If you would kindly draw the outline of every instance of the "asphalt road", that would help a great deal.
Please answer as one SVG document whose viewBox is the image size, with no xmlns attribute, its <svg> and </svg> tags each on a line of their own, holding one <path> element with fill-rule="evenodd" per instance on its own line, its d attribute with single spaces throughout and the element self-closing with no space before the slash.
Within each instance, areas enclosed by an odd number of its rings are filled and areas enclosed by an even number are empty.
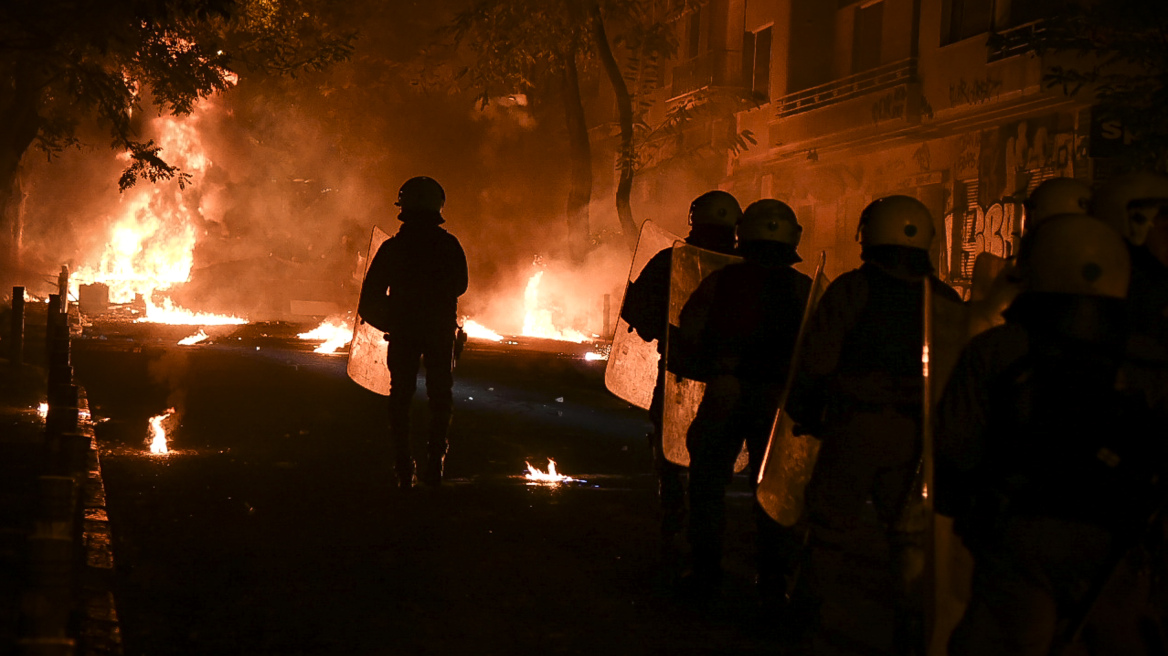
<svg viewBox="0 0 1168 656">
<path fill-rule="evenodd" d="M 744 478 L 732 488 L 726 595 L 713 607 L 696 607 L 681 600 L 660 547 L 645 412 L 613 398 L 603 387 L 603 364 L 556 352 L 554 346 L 498 348 L 472 342 L 456 372 L 456 415 L 445 485 L 402 495 L 391 484 L 384 399 L 356 387 L 344 374 L 344 356 L 315 355 L 294 341 L 253 329 L 188 348 L 174 345 L 184 329 L 140 329 L 131 334 L 74 342 L 75 374 L 88 391 L 100 444 L 116 561 L 116 594 L 126 654 L 747 654 L 780 652 L 771 618 L 760 614 L 751 584 L 748 497 Z M 151 456 L 146 446 L 148 418 L 176 407 L 168 456 Z M 525 460 L 542 467 L 549 457 L 578 481 L 549 488 L 524 481 Z"/>
</svg>

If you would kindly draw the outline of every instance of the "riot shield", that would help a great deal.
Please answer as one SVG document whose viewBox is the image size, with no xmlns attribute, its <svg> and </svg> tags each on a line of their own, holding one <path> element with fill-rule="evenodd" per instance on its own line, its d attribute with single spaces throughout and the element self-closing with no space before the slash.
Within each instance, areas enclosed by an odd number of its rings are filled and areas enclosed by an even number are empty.
<svg viewBox="0 0 1168 656">
<path fill-rule="evenodd" d="M 1013 262 L 989 253 L 982 252 L 975 261 L 971 284 L 969 310 L 969 334 L 972 335 L 987 329 L 1004 323 L 1002 312 L 1009 306 L 1020 291 Z"/>
<path fill-rule="evenodd" d="M 933 513 L 934 468 L 933 411 L 965 345 L 976 330 L 970 323 L 976 323 L 970 306 L 935 296 L 931 292 L 930 283 L 926 280 L 924 299 L 924 341 L 922 352 L 923 393 L 922 448 L 919 495 L 915 501 L 926 532 L 925 557 L 925 626 L 928 654 L 945 655 L 949 637 L 964 613 L 969 597 L 973 564 L 972 557 L 954 533 L 952 518 Z"/>
<path fill-rule="evenodd" d="M 758 502 L 771 518 L 786 526 L 793 526 L 802 514 L 805 488 L 810 478 L 819 451 L 819 441 L 811 436 L 793 434 L 793 422 L 785 411 L 787 395 L 793 381 L 805 332 L 818 301 L 827 287 L 827 281 L 823 273 L 826 254 L 821 251 L 811 290 L 798 331 L 791 365 L 760 472 L 756 493 Z"/>
<path fill-rule="evenodd" d="M 618 397 L 636 406 L 646 409 L 650 407 L 657 376 L 659 357 L 656 340 L 646 341 L 640 338 L 623 318 L 619 317 L 605 372 L 605 384 L 608 390 Z M 642 225 L 639 239 L 633 258 L 625 291 L 627 295 L 628 284 L 635 280 L 652 257 L 659 252 L 672 247 L 679 238 L 646 219 Z"/>
<path fill-rule="evenodd" d="M 705 323 L 711 298 L 694 298 L 702 282 L 713 273 L 731 263 L 741 262 L 742 258 L 699 248 L 679 241 L 673 248 L 671 267 L 669 319 L 666 354 L 667 361 L 664 392 L 663 451 L 669 461 L 682 466 L 688 466 L 690 461 L 686 441 L 688 429 L 696 415 L 706 384 L 669 371 L 680 367 L 685 343 L 696 343 Z M 744 447 L 735 464 L 735 471 L 742 471 L 748 464 L 747 454 Z M 687 312 L 687 320 L 683 330 L 680 319 L 683 307 Z M 673 364 L 668 363 L 670 358 L 679 360 Z"/>
<path fill-rule="evenodd" d="M 384 333 L 363 320 L 355 309 L 354 332 L 350 347 L 347 365 L 347 373 L 352 380 L 363 387 L 378 394 L 387 396 L 390 391 L 390 374 L 387 364 L 388 345 Z M 374 255 L 389 236 L 375 225 L 373 229 L 364 276 L 368 274 L 368 269 Z"/>
</svg>

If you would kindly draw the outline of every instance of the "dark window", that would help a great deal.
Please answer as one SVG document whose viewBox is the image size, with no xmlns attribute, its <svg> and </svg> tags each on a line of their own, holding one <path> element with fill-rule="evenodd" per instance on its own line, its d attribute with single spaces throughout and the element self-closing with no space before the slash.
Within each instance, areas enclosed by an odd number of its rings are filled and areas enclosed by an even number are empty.
<svg viewBox="0 0 1168 656">
<path fill-rule="evenodd" d="M 1060 3 L 1053 0 L 1012 0 L 1010 4 L 1009 26 L 995 26 L 999 29 L 1016 26 L 1052 16 L 1058 10 Z"/>
<path fill-rule="evenodd" d="M 877 67 L 881 62 L 883 19 L 883 2 L 878 2 L 873 4 L 861 7 L 856 10 L 854 24 L 852 59 L 852 72 L 856 73 Z"/>
<path fill-rule="evenodd" d="M 772 33 L 771 27 L 767 27 L 756 32 L 748 32 L 744 35 L 743 50 L 743 84 L 755 99 L 765 102 L 770 101 L 769 88 Z"/>
<path fill-rule="evenodd" d="M 699 6 L 689 15 L 686 30 L 686 59 L 692 59 L 698 56 L 700 44 L 701 10 Z"/>
<path fill-rule="evenodd" d="M 944 33 L 944 44 L 954 43 L 989 31 L 993 23 L 994 5 L 994 0 L 948 0 L 945 6 L 948 12 L 943 12 L 943 18 L 946 22 Z"/>
</svg>

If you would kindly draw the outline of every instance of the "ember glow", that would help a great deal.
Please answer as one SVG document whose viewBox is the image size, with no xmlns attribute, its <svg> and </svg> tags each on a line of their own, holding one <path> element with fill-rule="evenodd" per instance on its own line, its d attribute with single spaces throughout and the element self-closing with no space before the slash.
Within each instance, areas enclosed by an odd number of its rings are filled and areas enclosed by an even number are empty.
<svg viewBox="0 0 1168 656">
<path fill-rule="evenodd" d="M 167 419 L 173 415 L 175 411 L 174 408 L 170 408 L 163 414 L 152 417 L 149 421 L 150 431 L 149 437 L 150 441 L 150 453 L 158 455 L 164 455 L 169 453 L 166 431 L 162 424 Z"/>
<path fill-rule="evenodd" d="M 540 297 L 540 285 L 544 272 L 541 270 L 532 275 L 527 284 L 524 295 L 524 306 L 525 312 L 522 335 L 530 337 L 535 337 L 580 343 L 590 340 L 584 334 L 569 328 L 557 328 L 554 323 L 553 311 L 549 303 L 542 301 Z"/>
<path fill-rule="evenodd" d="M 187 346 L 197 344 L 209 338 L 205 331 L 199 330 L 198 332 L 179 341 L 178 345 Z"/>
<path fill-rule="evenodd" d="M 499 342 L 503 340 L 502 336 L 486 327 L 470 319 L 465 319 L 463 323 L 463 328 L 469 338 L 489 340 L 490 341 Z"/>
<path fill-rule="evenodd" d="M 548 468 L 546 472 L 542 471 L 526 462 L 528 472 L 525 477 L 527 480 L 539 483 L 557 484 L 565 482 L 571 482 L 579 480 L 557 473 L 555 461 L 549 458 L 548 461 Z"/>
<path fill-rule="evenodd" d="M 38 406 L 37 411 L 42 420 L 43 419 L 47 418 L 49 407 L 48 402 L 41 402 Z"/>
<path fill-rule="evenodd" d="M 316 328 L 310 331 L 298 334 L 299 338 L 303 340 L 322 340 L 322 343 L 313 351 L 317 353 L 333 353 L 338 349 L 350 343 L 353 335 L 353 328 L 348 322 L 340 319 L 327 319 Z"/>
<path fill-rule="evenodd" d="M 196 237 L 196 228 L 202 216 L 198 193 L 185 194 L 176 184 L 143 184 L 130 188 L 122 196 L 118 213 L 110 217 L 102 252 L 92 256 L 71 275 L 71 294 L 77 298 L 80 285 L 98 283 L 108 285 L 110 302 L 124 304 L 140 298 L 146 307 L 146 314 L 136 321 L 182 325 L 214 325 L 247 323 L 246 319 L 198 313 L 174 306 L 165 293 L 167 289 L 190 280 Z M 188 117 L 162 116 L 154 120 L 154 125 L 164 157 L 190 176 L 185 191 L 196 191 L 210 163 L 199 141 L 198 126 L 201 117 L 214 103 L 204 102 Z"/>
</svg>

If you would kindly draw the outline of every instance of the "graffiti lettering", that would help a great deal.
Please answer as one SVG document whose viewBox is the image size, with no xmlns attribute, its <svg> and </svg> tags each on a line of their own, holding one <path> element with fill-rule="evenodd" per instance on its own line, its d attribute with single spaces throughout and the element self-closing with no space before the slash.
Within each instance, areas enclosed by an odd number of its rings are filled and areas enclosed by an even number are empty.
<svg viewBox="0 0 1168 656">
<path fill-rule="evenodd" d="M 950 102 L 952 106 L 984 103 L 992 99 L 1003 85 L 1003 80 L 991 77 L 986 77 L 970 81 L 962 78 L 955 83 L 950 84 L 949 89 Z"/>
<path fill-rule="evenodd" d="M 1013 251 L 1017 217 L 1014 204 L 995 203 L 988 208 L 973 206 L 966 209 L 962 220 L 955 224 L 953 214 L 946 215 L 945 220 L 948 229 L 959 230 L 960 239 L 961 259 L 958 269 L 952 271 L 952 278 L 968 280 L 971 276 L 974 262 L 979 254 L 985 252 L 1004 258 L 1012 257 Z"/>
<path fill-rule="evenodd" d="M 877 123 L 883 120 L 889 120 L 903 117 L 905 113 L 905 108 L 907 97 L 907 90 L 903 87 L 897 87 L 897 88 L 883 95 L 871 105 L 871 110 L 873 121 Z"/>
</svg>

